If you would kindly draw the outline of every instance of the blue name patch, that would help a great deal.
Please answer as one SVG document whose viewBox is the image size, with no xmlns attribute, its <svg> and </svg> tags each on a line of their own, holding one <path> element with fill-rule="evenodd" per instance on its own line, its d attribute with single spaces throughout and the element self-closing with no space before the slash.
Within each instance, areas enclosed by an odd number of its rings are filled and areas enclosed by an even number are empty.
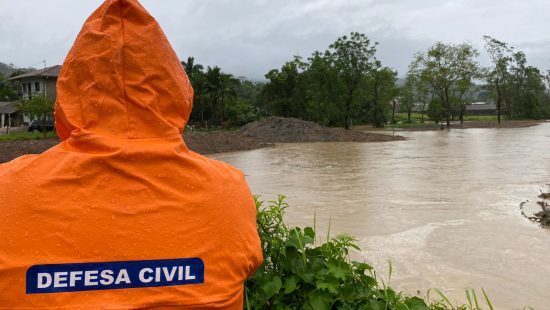
<svg viewBox="0 0 550 310">
<path fill-rule="evenodd" d="M 38 265 L 30 267 L 26 274 L 26 294 L 37 294 L 71 292 L 101 290 L 173 286 L 204 283 L 204 262 L 199 258 L 191 258 L 189 259 L 179 259 L 113 262 L 91 263 L 81 263 L 50 265 Z"/>
</svg>

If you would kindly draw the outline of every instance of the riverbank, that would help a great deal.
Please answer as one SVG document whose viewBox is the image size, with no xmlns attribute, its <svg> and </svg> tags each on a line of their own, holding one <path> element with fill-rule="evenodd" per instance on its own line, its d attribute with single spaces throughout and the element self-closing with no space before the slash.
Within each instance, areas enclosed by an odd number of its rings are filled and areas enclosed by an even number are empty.
<svg viewBox="0 0 550 310">
<path fill-rule="evenodd" d="M 184 140 L 189 149 L 201 154 L 210 154 L 250 150 L 263 148 L 272 146 L 276 143 L 321 142 L 381 142 L 405 140 L 402 136 L 392 136 L 385 134 L 369 133 L 347 130 L 340 128 L 326 128 L 312 122 L 289 118 L 271 117 L 247 125 L 237 130 L 231 131 L 224 130 L 208 132 L 193 130 L 187 130 L 184 135 Z M 6 162 L 25 154 L 39 154 L 59 143 L 59 139 L 53 138 L 49 139 L 0 141 L 0 163 Z"/>
<path fill-rule="evenodd" d="M 211 154 L 227 152 L 241 151 L 257 149 L 272 146 L 273 144 L 264 143 L 248 138 L 237 132 L 220 131 L 206 133 L 204 132 L 196 132 L 186 133 L 184 138 L 187 146 L 194 151 L 203 154 Z M 0 163 L 4 163 L 23 155 L 30 154 L 38 154 L 42 153 L 60 142 L 57 138 L 45 138 L 47 139 L 25 140 L 0 141 Z"/>
<path fill-rule="evenodd" d="M 451 122 L 451 129 L 462 129 L 485 128 L 523 128 L 536 126 L 546 122 L 543 120 L 522 120 L 502 121 L 499 125 L 497 121 L 477 121 L 465 121 L 464 123 L 456 122 Z M 369 126 L 357 126 L 355 130 L 382 131 L 434 131 L 446 129 L 446 124 L 437 124 L 433 122 L 427 122 L 423 123 L 404 123 L 394 124 L 382 129 L 374 129 Z"/>
</svg>

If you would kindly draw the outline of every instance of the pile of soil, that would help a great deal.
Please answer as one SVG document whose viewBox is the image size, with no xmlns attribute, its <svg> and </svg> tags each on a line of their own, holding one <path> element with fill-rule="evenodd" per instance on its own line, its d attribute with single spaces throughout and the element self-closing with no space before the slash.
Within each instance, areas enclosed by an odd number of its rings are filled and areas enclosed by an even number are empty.
<svg viewBox="0 0 550 310">
<path fill-rule="evenodd" d="M 342 128 L 330 128 L 321 126 L 316 123 L 293 118 L 269 117 L 256 122 L 250 123 L 242 127 L 239 131 L 246 137 L 261 141 L 267 143 L 299 143 L 322 142 L 383 142 L 401 140 L 405 139 L 400 136 L 392 136 L 383 134 L 369 133 L 353 130 L 346 130 Z"/>
<path fill-rule="evenodd" d="M 347 130 L 340 128 L 326 128 L 315 123 L 292 118 L 270 117 L 247 125 L 236 131 L 216 131 L 208 133 L 188 130 L 184 135 L 184 139 L 189 149 L 201 154 L 212 154 L 216 153 L 251 150 L 272 146 L 276 143 L 319 142 L 382 142 L 400 140 L 404 140 L 404 137 Z M 13 141 L 0 141 L 0 163 L 6 162 L 25 154 L 39 154 L 60 142 L 56 139 L 45 139 L 43 140 Z"/>
<path fill-rule="evenodd" d="M 200 132 L 191 132 L 185 131 L 184 140 L 189 149 L 200 154 L 210 154 L 228 152 L 243 151 L 263 148 L 273 146 L 273 144 L 259 141 L 259 140 L 250 138 L 243 135 L 237 131 L 217 131 L 208 133 Z"/>
</svg>

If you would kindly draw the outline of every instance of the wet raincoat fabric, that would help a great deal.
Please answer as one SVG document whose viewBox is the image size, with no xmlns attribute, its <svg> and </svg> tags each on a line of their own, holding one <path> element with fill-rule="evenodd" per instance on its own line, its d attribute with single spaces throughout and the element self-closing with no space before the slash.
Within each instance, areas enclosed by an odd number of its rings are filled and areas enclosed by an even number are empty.
<svg viewBox="0 0 550 310">
<path fill-rule="evenodd" d="M 63 142 L 40 155 L 24 156 L 0 166 L 0 309 L 243 309 L 243 281 L 252 274 L 262 261 L 254 202 L 242 173 L 226 164 L 205 158 L 187 149 L 181 135 L 192 109 L 193 91 L 178 59 L 157 23 L 136 0 L 107 0 L 87 20 L 65 62 L 58 80 L 55 114 L 57 132 Z M 97 268 L 122 270 L 118 265 L 127 266 L 127 278 L 116 279 L 125 286 L 139 277 L 144 281 L 131 288 L 115 287 L 113 271 L 102 278 Z M 193 269 L 166 269 L 154 262 L 193 258 Z M 171 281 L 180 280 L 192 282 L 176 286 Z M 33 274 L 35 269 L 49 274 Z"/>
</svg>

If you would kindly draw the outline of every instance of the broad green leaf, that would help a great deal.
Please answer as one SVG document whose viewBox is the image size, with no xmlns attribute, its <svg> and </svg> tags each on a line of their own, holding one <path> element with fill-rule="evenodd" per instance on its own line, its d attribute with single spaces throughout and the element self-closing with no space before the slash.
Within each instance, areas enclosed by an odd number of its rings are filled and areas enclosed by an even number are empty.
<svg viewBox="0 0 550 310">
<path fill-rule="evenodd" d="M 316 291 L 311 292 L 308 297 L 308 300 L 309 304 L 313 309 L 318 310 L 330 310 L 330 297 L 329 297 L 324 293 L 320 291 L 316 290 Z"/>
<path fill-rule="evenodd" d="M 274 277 L 273 277 L 272 281 L 264 283 L 262 286 L 262 289 L 266 296 L 266 299 L 270 299 L 273 296 L 280 291 L 282 283 L 280 277 L 276 276 Z"/>
<path fill-rule="evenodd" d="M 368 302 L 366 309 L 371 310 L 384 310 L 386 309 L 386 305 L 384 302 L 376 300 L 371 300 L 373 301 Z"/>
<path fill-rule="evenodd" d="M 328 270 L 328 272 L 338 279 L 345 280 L 347 275 L 350 274 L 350 270 L 349 266 L 346 262 L 340 261 L 335 260 L 337 259 L 330 258 L 327 264 Z"/>
<path fill-rule="evenodd" d="M 423 300 L 417 297 L 412 297 L 405 300 L 405 303 L 408 307 L 408 309 L 413 310 L 429 310 L 429 308 Z"/>
<path fill-rule="evenodd" d="M 304 272 L 306 273 L 299 274 L 299 275 L 305 283 L 311 284 L 315 284 L 315 275 L 313 273 L 309 272 Z"/>
<path fill-rule="evenodd" d="M 330 281 L 317 281 L 316 284 L 317 289 L 324 290 L 326 290 L 332 294 L 337 295 L 339 292 L 339 286 L 337 281 L 332 282 Z"/>
<path fill-rule="evenodd" d="M 299 286 L 300 278 L 296 275 L 294 275 L 289 278 L 285 280 L 283 287 L 284 289 L 284 294 L 289 294 L 295 291 Z"/>
</svg>

